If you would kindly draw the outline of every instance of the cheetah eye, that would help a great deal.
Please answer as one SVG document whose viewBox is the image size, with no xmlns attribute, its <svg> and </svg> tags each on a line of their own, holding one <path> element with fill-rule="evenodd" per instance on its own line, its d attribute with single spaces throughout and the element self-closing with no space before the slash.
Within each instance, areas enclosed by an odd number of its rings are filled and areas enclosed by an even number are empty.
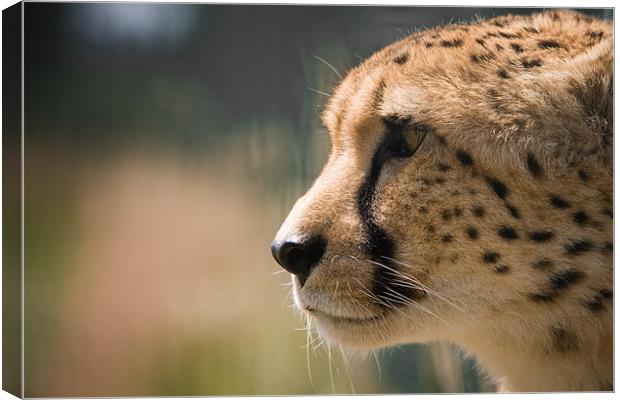
<svg viewBox="0 0 620 400">
<path fill-rule="evenodd" d="M 412 156 L 420 146 L 429 130 L 425 124 L 419 123 L 412 123 L 409 118 L 386 117 L 384 122 L 388 129 L 388 136 L 386 139 L 387 150 L 389 154 L 387 158 L 407 158 Z"/>
<path fill-rule="evenodd" d="M 409 156 L 413 155 L 422 143 L 428 131 L 427 125 L 422 124 L 415 124 L 407 128 L 402 132 L 404 143 L 405 141 L 408 149 Z"/>
</svg>

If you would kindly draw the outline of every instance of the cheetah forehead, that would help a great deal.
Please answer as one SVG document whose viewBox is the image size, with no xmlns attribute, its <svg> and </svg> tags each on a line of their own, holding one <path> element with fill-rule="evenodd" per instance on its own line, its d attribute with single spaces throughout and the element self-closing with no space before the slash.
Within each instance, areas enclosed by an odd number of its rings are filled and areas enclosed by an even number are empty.
<svg viewBox="0 0 620 400">
<path fill-rule="evenodd" d="M 447 138 L 460 147 L 490 161 L 502 153 L 509 164 L 513 154 L 517 163 L 523 154 L 534 152 L 543 160 L 561 168 L 585 162 L 611 166 L 613 82 L 613 34 L 611 23 L 574 12 L 554 11 L 525 16 L 507 16 L 465 24 L 451 25 L 415 33 L 377 52 L 362 64 L 351 71 L 335 91 L 323 115 L 323 121 L 331 133 L 333 143 L 336 147 L 356 135 L 369 135 L 368 131 L 360 128 L 370 120 L 385 116 L 401 116 L 426 123 L 438 134 Z"/>
</svg>

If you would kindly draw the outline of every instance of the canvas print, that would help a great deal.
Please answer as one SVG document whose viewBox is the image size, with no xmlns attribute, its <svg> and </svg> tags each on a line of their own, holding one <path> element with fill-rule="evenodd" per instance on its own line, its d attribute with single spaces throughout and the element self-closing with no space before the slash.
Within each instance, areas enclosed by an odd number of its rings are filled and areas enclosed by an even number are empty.
<svg viewBox="0 0 620 400">
<path fill-rule="evenodd" d="M 102 396 L 186 396 L 613 391 L 613 9 L 581 9 L 116 3 L 36 3 L 3 10 L 3 41 L 4 59 L 3 184 L 3 389 L 27 397 Z M 22 55 L 18 32 L 22 10 L 24 39 Z"/>
</svg>

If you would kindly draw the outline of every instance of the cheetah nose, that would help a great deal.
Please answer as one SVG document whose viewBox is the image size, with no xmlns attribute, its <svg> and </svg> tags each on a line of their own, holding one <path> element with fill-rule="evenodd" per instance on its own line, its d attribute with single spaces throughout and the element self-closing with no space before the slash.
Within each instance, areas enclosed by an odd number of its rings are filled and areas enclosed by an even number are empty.
<svg viewBox="0 0 620 400">
<path fill-rule="evenodd" d="M 321 236 L 315 236 L 305 240 L 297 241 L 280 241 L 274 240 L 271 246 L 272 254 L 275 260 L 287 271 L 295 275 L 299 280 L 302 287 L 311 273 L 322 257 L 325 251 L 328 242 Z"/>
</svg>

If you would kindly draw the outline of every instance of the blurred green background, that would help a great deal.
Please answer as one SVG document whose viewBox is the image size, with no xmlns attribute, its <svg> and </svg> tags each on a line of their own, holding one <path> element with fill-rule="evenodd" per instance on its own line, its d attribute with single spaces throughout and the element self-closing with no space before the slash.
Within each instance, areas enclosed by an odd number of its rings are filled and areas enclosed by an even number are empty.
<svg viewBox="0 0 620 400">
<path fill-rule="evenodd" d="M 29 397 L 58 396 L 202 395 L 457 392 L 491 391 L 495 389 L 457 349 L 446 344 L 414 345 L 378 352 L 375 356 L 342 355 L 337 347 L 329 348 L 313 335 L 308 345 L 305 321 L 291 309 L 289 277 L 272 261 L 268 245 L 292 205 L 318 174 L 329 150 L 328 137 L 318 118 L 321 110 L 339 77 L 321 58 L 342 74 L 381 47 L 414 31 L 452 21 L 512 13 L 530 14 L 532 9 L 433 8 L 127 4 L 25 3 L 25 395 Z M 590 14 L 612 19 L 612 10 L 587 10 Z"/>
</svg>

